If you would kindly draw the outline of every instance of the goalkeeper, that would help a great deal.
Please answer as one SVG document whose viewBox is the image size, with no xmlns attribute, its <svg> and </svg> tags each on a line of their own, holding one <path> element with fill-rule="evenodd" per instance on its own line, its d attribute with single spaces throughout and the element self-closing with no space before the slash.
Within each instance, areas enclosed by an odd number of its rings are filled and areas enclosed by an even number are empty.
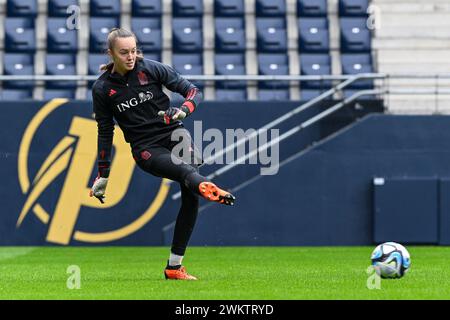
<svg viewBox="0 0 450 320">
<path fill-rule="evenodd" d="M 186 248 L 196 221 L 199 203 L 198 195 L 208 200 L 227 205 L 233 205 L 235 198 L 232 194 L 221 189 L 200 174 L 194 158 L 196 155 L 194 145 L 189 149 L 191 163 L 172 160 L 172 150 L 177 143 L 170 138 L 175 129 L 183 130 L 186 137 L 190 137 L 180 120 L 190 115 L 198 106 L 203 97 L 197 87 L 182 77 L 170 66 L 151 60 L 144 59 L 137 49 L 136 38 L 132 32 L 117 27 L 109 33 L 107 41 L 111 62 L 102 67 L 104 71 L 95 83 L 92 90 L 95 118 L 98 124 L 98 173 L 90 192 L 90 197 L 94 196 L 103 203 L 108 180 L 115 119 L 123 132 L 126 141 L 131 145 L 133 157 L 141 169 L 155 176 L 171 179 L 180 183 L 182 203 L 176 221 L 170 256 L 164 272 L 166 279 L 197 280 L 194 276 L 187 273 L 182 263 Z M 162 89 L 163 85 L 170 90 L 181 94 L 185 99 L 180 107 L 169 107 L 169 99 Z"/>
</svg>

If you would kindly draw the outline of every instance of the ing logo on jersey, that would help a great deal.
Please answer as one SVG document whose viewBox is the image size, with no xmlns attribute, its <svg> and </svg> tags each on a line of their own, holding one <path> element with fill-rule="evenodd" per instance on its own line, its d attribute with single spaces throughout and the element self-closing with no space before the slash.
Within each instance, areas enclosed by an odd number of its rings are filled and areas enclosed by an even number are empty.
<svg viewBox="0 0 450 320">
<path fill-rule="evenodd" d="M 72 239 L 83 242 L 94 243 L 108 242 L 126 237 L 138 230 L 154 217 L 164 202 L 169 192 L 169 184 L 163 179 L 156 195 L 149 207 L 138 218 L 126 225 L 113 230 L 95 233 L 74 229 L 82 208 L 88 208 L 102 210 L 116 206 L 126 195 L 130 185 L 135 167 L 135 163 L 131 157 L 129 147 L 119 129 L 115 129 L 114 143 L 115 155 L 112 160 L 107 192 L 107 202 L 101 204 L 94 198 L 89 197 L 89 191 L 92 183 L 91 178 L 95 166 L 97 154 L 97 124 L 95 120 L 76 116 L 72 118 L 67 136 L 62 137 L 40 166 L 34 177 L 30 178 L 29 173 L 29 155 L 33 138 L 44 120 L 55 110 L 66 103 L 67 99 L 55 99 L 50 101 L 38 111 L 27 127 L 21 141 L 18 160 L 18 174 L 20 186 L 23 194 L 27 196 L 16 224 L 18 229 L 31 212 L 44 224 L 48 225 L 46 241 L 59 244 L 67 245 Z M 39 202 L 39 197 L 62 173 L 67 171 L 64 182 L 58 197 L 54 212 L 50 214 Z"/>
</svg>

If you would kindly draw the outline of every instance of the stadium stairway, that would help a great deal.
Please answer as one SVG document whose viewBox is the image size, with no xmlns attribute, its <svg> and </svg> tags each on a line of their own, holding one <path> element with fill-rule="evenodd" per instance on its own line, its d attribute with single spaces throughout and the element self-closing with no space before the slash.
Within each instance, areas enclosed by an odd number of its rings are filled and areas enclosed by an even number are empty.
<svg viewBox="0 0 450 320">
<path fill-rule="evenodd" d="M 371 245 L 374 241 L 374 229 L 373 186 L 375 177 L 397 178 L 426 177 L 437 179 L 448 176 L 449 147 L 448 130 L 450 116 L 425 116 L 370 114 L 336 132 L 306 150 L 300 150 L 295 154 L 280 163 L 279 174 L 272 176 L 258 176 L 236 192 L 237 200 L 235 206 L 230 208 L 214 204 L 202 211 L 190 245 L 262 245 Z M 401 229 L 415 225 L 413 219 L 403 218 Z M 416 213 L 423 219 L 439 213 L 425 211 Z M 171 230 L 167 230 L 164 236 L 166 246 L 170 243 Z M 432 228 L 434 236 L 438 235 L 437 225 L 427 222 Z M 397 216 L 408 217 L 411 212 L 398 212 Z M 436 236 L 433 243 L 439 240 Z"/>
<path fill-rule="evenodd" d="M 384 107 L 380 101 L 361 101 L 349 105 L 286 139 L 279 143 L 279 159 L 272 158 L 272 163 L 263 165 L 259 162 L 252 166 L 247 160 L 244 165 L 239 165 L 212 180 L 217 184 L 236 193 L 237 198 L 240 198 L 241 190 L 249 188 L 253 190 L 258 189 L 261 193 L 258 197 L 268 199 L 272 196 L 265 191 L 260 182 L 260 177 L 266 177 L 264 181 L 269 180 L 274 182 L 278 188 L 284 188 L 283 182 L 279 180 L 279 174 L 262 176 L 260 169 L 272 166 L 277 159 L 281 163 L 300 153 L 306 153 L 329 137 L 349 127 L 358 120 L 371 113 L 382 113 Z M 240 104 L 231 105 L 217 102 L 197 111 L 192 115 L 193 119 L 185 124 L 195 139 L 195 129 L 193 125 L 195 120 L 199 119 L 208 120 L 203 122 L 203 131 L 209 128 L 242 128 L 246 130 L 251 127 L 259 128 L 292 110 L 299 105 L 295 102 L 283 103 L 276 103 L 269 105 L 258 102 L 247 102 L 244 110 Z M 296 126 L 308 120 L 333 105 L 333 101 L 323 101 L 320 105 L 314 106 L 294 116 L 276 127 L 281 135 Z M 207 176 L 226 165 L 228 161 L 222 164 L 211 164 L 203 166 L 200 171 L 202 175 Z M 175 214 L 179 205 L 178 201 L 168 200 L 162 209 L 165 213 L 170 214 L 175 218 Z M 174 224 L 174 220 L 163 228 L 162 232 L 165 246 L 171 241 Z M 217 204 L 201 200 L 200 213 L 210 216 L 210 210 L 216 211 Z M 286 192 L 290 193 L 294 202 L 296 197 L 296 187 L 290 184 Z M 174 185 L 170 193 L 171 197 L 178 193 L 179 187 Z M 237 118 L 229 116 L 236 113 L 236 109 L 240 109 L 241 117 Z M 208 111 L 211 107 L 215 109 L 213 119 Z M 210 142 L 203 142 L 203 148 L 208 146 Z M 276 150 L 272 149 L 268 154 L 272 155 Z M 263 108 L 264 112 L 254 112 Z M 273 136 L 269 135 L 268 141 L 272 140 Z M 248 142 L 245 149 L 248 153 Z M 227 140 L 228 145 L 233 143 Z M 223 212 L 229 212 L 228 208 Z M 261 142 L 257 145 L 261 147 Z"/>
<path fill-rule="evenodd" d="M 379 73 L 403 74 L 408 73 L 425 73 L 429 74 L 442 73 L 450 73 L 449 57 L 450 53 L 450 3 L 446 0 L 432 0 L 428 1 L 414 0 L 373 0 L 374 10 L 378 26 L 373 39 L 373 48 Z M 390 113 L 406 113 L 419 114 L 442 113 L 446 114 L 450 113 L 450 95 L 403 95 L 391 95 L 387 98 Z M 402 89 L 406 88 L 423 89 L 449 88 L 450 79 L 390 79 L 388 84 L 391 89 Z"/>
</svg>

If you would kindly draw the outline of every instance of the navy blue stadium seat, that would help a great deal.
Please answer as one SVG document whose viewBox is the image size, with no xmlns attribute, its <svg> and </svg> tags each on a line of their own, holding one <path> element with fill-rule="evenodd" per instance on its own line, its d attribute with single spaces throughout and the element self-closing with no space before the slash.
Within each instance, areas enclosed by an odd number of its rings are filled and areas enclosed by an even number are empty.
<svg viewBox="0 0 450 320">
<path fill-rule="evenodd" d="M 330 88 L 318 89 L 308 89 L 302 88 L 300 91 L 300 99 L 304 101 L 307 101 L 315 98 L 327 91 Z M 334 96 L 330 96 L 325 99 L 326 100 L 332 100 Z"/>
<path fill-rule="evenodd" d="M 93 17 L 119 17 L 121 12 L 121 5 L 120 0 L 90 0 L 90 16 Z"/>
<path fill-rule="evenodd" d="M 287 89 L 279 89 L 275 90 L 271 89 L 259 89 L 258 92 L 258 100 L 264 101 L 268 101 L 275 100 L 284 101 L 289 100 L 289 90 Z"/>
<path fill-rule="evenodd" d="M 245 54 L 215 54 L 215 73 L 218 75 L 246 75 Z M 216 81 L 216 88 L 246 88 L 246 81 Z"/>
<path fill-rule="evenodd" d="M 245 52 L 246 46 L 245 23 L 243 18 L 215 18 L 215 50 L 218 52 Z"/>
<path fill-rule="evenodd" d="M 173 0 L 172 2 L 173 14 L 174 17 L 199 17 L 203 16 L 203 0 Z"/>
<path fill-rule="evenodd" d="M 132 0 L 132 17 L 161 17 L 162 13 L 162 5 L 161 0 Z"/>
<path fill-rule="evenodd" d="M 110 61 L 107 55 L 103 54 L 89 54 L 88 57 L 88 75 L 97 75 L 101 73 L 100 68 L 101 65 L 106 64 Z"/>
<path fill-rule="evenodd" d="M 260 75 L 289 75 L 289 65 L 288 58 L 287 54 L 258 54 L 258 69 Z M 289 81 L 280 81 L 259 81 L 259 88 L 266 88 L 270 89 L 275 88 L 289 88 Z"/>
<path fill-rule="evenodd" d="M 75 91 L 73 90 L 66 90 L 60 89 L 62 90 L 54 89 L 47 89 L 44 91 L 44 95 L 43 100 L 49 100 L 53 99 L 58 98 L 75 99 Z"/>
<path fill-rule="evenodd" d="M 5 53 L 3 61 L 3 70 L 4 75 L 34 75 L 34 55 L 30 54 L 23 54 Z M 34 81 L 3 81 L 3 88 L 30 88 L 34 86 Z"/>
<path fill-rule="evenodd" d="M 246 89 L 216 89 L 215 94 L 215 99 L 218 101 L 246 101 L 247 99 L 247 94 Z"/>
<path fill-rule="evenodd" d="M 368 15 L 367 11 L 369 4 L 369 0 L 339 0 L 339 16 L 344 17 L 352 17 L 350 16 L 357 17 L 367 17 Z"/>
<path fill-rule="evenodd" d="M 34 53 L 36 50 L 35 25 L 34 19 L 26 18 L 5 18 L 5 52 L 21 52 Z"/>
<path fill-rule="evenodd" d="M 48 16 L 51 17 L 66 17 L 73 14 L 73 13 L 72 9 L 68 14 L 67 10 L 71 5 L 79 6 L 79 0 L 49 0 L 48 3 Z"/>
<path fill-rule="evenodd" d="M 203 75 L 203 61 L 202 54 L 173 54 L 172 59 L 172 64 L 173 68 L 183 75 Z"/>
<path fill-rule="evenodd" d="M 90 40 L 89 51 L 92 52 L 104 53 L 107 48 L 107 37 L 109 32 L 112 28 L 119 27 L 119 19 L 115 18 L 98 18 L 92 17 L 94 18 L 90 18 Z"/>
<path fill-rule="evenodd" d="M 47 54 L 46 59 L 46 75 L 77 75 L 76 64 L 76 56 L 68 54 Z M 76 81 L 46 81 L 46 88 L 52 89 L 65 88 L 72 88 L 76 87 Z"/>
<path fill-rule="evenodd" d="M 103 54 L 89 54 L 88 57 L 88 75 L 98 75 L 104 72 L 100 70 L 100 66 L 109 62 L 109 59 L 107 55 Z M 92 88 L 94 81 L 89 81 L 88 84 L 88 88 Z"/>
<path fill-rule="evenodd" d="M 161 19 L 157 18 L 133 18 L 131 21 L 131 29 L 135 34 L 138 40 L 139 45 L 137 46 L 144 52 L 161 52 L 162 48 Z"/>
<path fill-rule="evenodd" d="M 1 100 L 8 101 L 17 101 L 29 99 L 32 99 L 32 90 L 28 90 L 10 89 L 4 89 L 0 92 L 0 96 Z"/>
<path fill-rule="evenodd" d="M 182 75 L 203 75 L 203 59 L 202 54 L 173 54 L 172 59 L 172 67 Z M 201 81 L 194 81 L 192 82 L 200 88 L 204 88 L 204 83 Z"/>
<path fill-rule="evenodd" d="M 286 1 L 284 0 L 256 0 L 255 6 L 256 8 L 255 12 L 257 17 L 284 17 L 286 14 Z"/>
<path fill-rule="evenodd" d="M 371 52 L 371 35 L 369 30 L 367 27 L 365 18 L 340 18 L 341 38 L 341 52 Z"/>
<path fill-rule="evenodd" d="M 329 52 L 330 43 L 329 40 L 329 35 L 328 22 L 327 18 L 299 18 L 298 21 L 299 36 L 298 39 L 299 51 L 307 53 L 325 53 Z"/>
<path fill-rule="evenodd" d="M 202 52 L 203 50 L 202 18 L 173 18 L 172 22 L 173 34 L 173 51 L 182 53 L 183 52 Z"/>
<path fill-rule="evenodd" d="M 299 56 L 300 64 L 300 74 L 309 76 L 322 75 L 332 75 L 331 66 L 331 57 L 327 54 L 302 54 Z M 319 88 L 323 89 L 326 88 L 330 88 L 332 84 L 331 81 L 307 81 L 299 83 L 302 88 L 312 88 L 316 89 Z"/>
<path fill-rule="evenodd" d="M 214 15 L 217 17 L 243 17 L 245 13 L 245 11 L 244 0 L 218 0 L 214 1 Z"/>
<path fill-rule="evenodd" d="M 327 0 L 297 0 L 297 15 L 300 17 L 327 17 Z"/>
<path fill-rule="evenodd" d="M 258 52 L 286 52 L 287 48 L 287 41 L 286 20 L 283 18 L 256 18 L 257 36 L 257 48 Z"/>
<path fill-rule="evenodd" d="M 349 74 L 372 73 L 373 71 L 372 60 L 370 54 L 342 54 L 341 56 L 342 74 Z M 373 88 L 373 80 L 360 80 L 348 86 L 350 88 L 369 89 Z"/>
<path fill-rule="evenodd" d="M 156 61 L 161 62 L 161 54 L 159 53 L 145 53 L 144 58 L 147 59 Z"/>
<path fill-rule="evenodd" d="M 68 30 L 66 24 L 66 18 L 47 18 L 47 52 L 68 52 L 73 53 L 78 51 L 78 38 L 77 29 Z"/>
<path fill-rule="evenodd" d="M 37 16 L 38 12 L 37 0 L 7 0 L 6 3 L 6 12 L 8 17 L 25 17 L 34 18 Z"/>
</svg>

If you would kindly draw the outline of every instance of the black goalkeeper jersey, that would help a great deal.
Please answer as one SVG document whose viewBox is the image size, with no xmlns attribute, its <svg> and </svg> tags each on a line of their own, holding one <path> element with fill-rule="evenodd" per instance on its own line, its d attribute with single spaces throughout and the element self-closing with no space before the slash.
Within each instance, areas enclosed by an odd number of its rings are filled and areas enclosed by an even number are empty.
<svg viewBox="0 0 450 320">
<path fill-rule="evenodd" d="M 170 66 L 149 59 L 138 59 L 133 69 L 123 76 L 117 73 L 111 73 L 111 68 L 104 72 L 93 85 L 92 93 L 93 97 L 93 108 L 98 127 L 98 154 L 99 166 L 110 162 L 114 125 L 114 118 L 122 130 L 126 141 L 130 144 L 133 150 L 156 143 L 171 134 L 173 130 L 182 126 L 182 122 L 178 121 L 165 125 L 163 117 L 158 116 L 158 112 L 167 110 L 171 104 L 168 97 L 163 91 L 163 86 L 172 91 L 181 94 L 186 100 L 192 110 L 201 102 L 202 96 L 197 87 L 185 79 Z"/>
</svg>

